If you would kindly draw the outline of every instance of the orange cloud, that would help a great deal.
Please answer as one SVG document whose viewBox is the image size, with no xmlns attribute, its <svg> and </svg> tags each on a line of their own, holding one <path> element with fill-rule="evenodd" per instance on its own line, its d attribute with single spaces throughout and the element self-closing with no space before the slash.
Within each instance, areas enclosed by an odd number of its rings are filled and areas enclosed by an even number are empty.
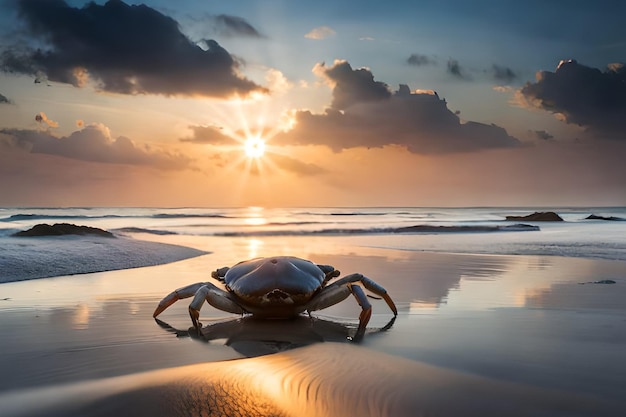
<svg viewBox="0 0 626 417">
<path fill-rule="evenodd" d="M 311 39 L 318 40 L 324 39 L 335 35 L 336 33 L 333 29 L 327 26 L 320 26 L 322 27 L 317 27 L 313 29 L 305 35 L 305 38 Z"/>
<path fill-rule="evenodd" d="M 57 137 L 48 132 L 30 130 L 4 129 L 0 131 L 11 139 L 4 141 L 7 146 L 16 149 L 27 150 L 31 153 L 53 155 L 77 160 L 102 163 L 115 164 L 141 165 L 164 169 L 185 169 L 190 167 L 191 159 L 180 154 L 161 151 L 138 145 L 128 138 L 123 136 L 112 138 L 109 129 L 101 124 L 91 124 L 67 136 Z M 46 120 L 43 115 L 40 119 Z"/>
</svg>

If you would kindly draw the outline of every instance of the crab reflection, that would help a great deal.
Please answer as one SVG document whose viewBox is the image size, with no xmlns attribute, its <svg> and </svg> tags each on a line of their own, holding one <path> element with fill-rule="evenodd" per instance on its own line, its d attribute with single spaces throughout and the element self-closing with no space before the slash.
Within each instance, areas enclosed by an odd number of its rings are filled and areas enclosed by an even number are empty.
<svg viewBox="0 0 626 417">
<path fill-rule="evenodd" d="M 185 330 L 178 329 L 159 319 L 154 319 L 161 327 L 179 337 L 190 337 L 198 341 L 207 342 L 218 340 L 225 340 L 224 344 L 247 357 L 254 357 L 276 353 L 321 342 L 360 342 L 365 335 L 383 332 L 391 328 L 396 320 L 395 316 L 384 326 L 380 328 L 369 328 L 362 334 L 358 332 L 356 325 L 328 320 L 316 317 L 299 316 L 295 318 L 286 320 L 275 320 L 259 319 L 252 316 L 247 316 L 234 320 L 227 320 L 209 324 L 197 331 L 193 326 Z"/>
</svg>

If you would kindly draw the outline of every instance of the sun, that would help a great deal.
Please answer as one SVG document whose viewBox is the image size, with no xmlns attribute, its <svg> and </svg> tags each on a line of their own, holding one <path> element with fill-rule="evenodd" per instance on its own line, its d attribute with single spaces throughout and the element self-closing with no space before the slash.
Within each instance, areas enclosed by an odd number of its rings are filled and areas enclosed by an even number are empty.
<svg viewBox="0 0 626 417">
<path fill-rule="evenodd" d="M 244 146 L 244 150 L 247 157 L 252 158 L 259 158 L 263 156 L 265 152 L 265 141 L 261 138 L 257 136 L 253 136 L 246 139 Z"/>
</svg>

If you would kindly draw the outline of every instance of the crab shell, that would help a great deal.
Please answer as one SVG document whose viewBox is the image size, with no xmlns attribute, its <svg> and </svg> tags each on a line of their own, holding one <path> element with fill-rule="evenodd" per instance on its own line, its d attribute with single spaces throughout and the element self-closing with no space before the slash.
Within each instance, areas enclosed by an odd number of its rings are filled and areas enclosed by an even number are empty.
<svg viewBox="0 0 626 417">
<path fill-rule="evenodd" d="M 241 262 L 229 269 L 223 278 L 226 288 L 242 307 L 252 314 L 263 317 L 288 317 L 297 315 L 305 310 L 307 302 L 324 286 L 326 274 L 322 269 L 310 261 L 294 257 L 282 256 L 267 258 L 259 258 Z"/>
</svg>

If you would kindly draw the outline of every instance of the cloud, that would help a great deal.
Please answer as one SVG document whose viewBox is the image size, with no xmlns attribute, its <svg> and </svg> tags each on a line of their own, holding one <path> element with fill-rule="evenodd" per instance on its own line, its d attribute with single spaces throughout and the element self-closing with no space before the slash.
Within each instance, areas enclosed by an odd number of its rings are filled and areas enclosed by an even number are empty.
<svg viewBox="0 0 626 417">
<path fill-rule="evenodd" d="M 19 149 L 26 150 L 34 154 L 45 154 L 85 161 L 112 164 L 120 164 L 150 166 L 162 169 L 184 169 L 189 167 L 191 160 L 187 157 L 158 150 L 154 150 L 147 146 L 138 146 L 128 138 L 123 136 L 112 138 L 108 128 L 101 124 L 91 124 L 67 136 L 57 137 L 48 132 L 30 130 L 2 129 L 0 132 L 6 135 L 11 139 L 3 145 Z"/>
<path fill-rule="evenodd" d="M 36 115 L 35 116 L 35 121 L 42 125 L 44 124 L 49 127 L 54 128 L 58 127 L 59 125 L 58 123 L 48 118 L 46 114 L 43 112 L 41 112 Z"/>
<path fill-rule="evenodd" d="M 417 66 L 434 65 L 436 64 L 436 60 L 426 55 L 418 54 L 411 54 L 407 60 L 407 63 L 410 65 Z"/>
<path fill-rule="evenodd" d="M 5 96 L 0 93 L 0 104 L 12 104 L 12 101 Z"/>
<path fill-rule="evenodd" d="M 105 91 L 124 94 L 151 94 L 224 97 L 234 94 L 245 94 L 266 90 L 238 73 L 239 63 L 222 47 L 214 40 L 207 41 L 207 49 L 203 50 L 181 33 L 176 21 L 145 5 L 128 5 L 119 0 L 112 0 L 102 5 L 91 2 L 81 8 L 72 7 L 62 0 L 17 0 L 19 15 L 25 22 L 25 40 L 4 49 L 0 56 L 0 69 L 9 73 L 20 73 L 35 76 L 37 80 L 44 79 L 83 87 L 89 80 L 96 82 L 99 88 Z M 237 22 L 235 18 L 228 20 L 231 29 Z M 244 26 L 239 20 L 239 29 Z"/>
<path fill-rule="evenodd" d="M 295 115 L 296 122 L 293 130 L 276 135 L 272 140 L 272 144 L 311 145 L 326 145 L 336 152 L 355 147 L 383 147 L 391 145 L 403 146 L 412 153 L 425 154 L 467 152 L 490 148 L 502 148 L 519 146 L 520 142 L 499 126 L 474 122 L 461 123 L 459 117 L 448 109 L 446 101 L 439 98 L 436 92 L 411 92 L 408 86 L 402 85 L 393 95 L 384 83 L 374 81 L 372 72 L 362 69 L 353 70 L 346 61 L 336 61 L 334 67 L 316 66 L 316 73 L 333 81 L 333 105 L 323 114 L 314 114 L 309 111 L 298 111 Z"/>
<path fill-rule="evenodd" d="M 470 78 L 465 74 L 465 73 L 458 61 L 458 60 L 453 59 L 449 59 L 447 63 L 447 72 L 453 76 L 457 78 L 466 80 Z"/>
<path fill-rule="evenodd" d="M 554 136 L 547 131 L 545 130 L 528 130 L 529 134 L 535 138 L 537 138 L 543 140 L 549 140 L 554 138 Z"/>
<path fill-rule="evenodd" d="M 282 154 L 271 153 L 271 154 L 266 155 L 278 168 L 295 174 L 301 176 L 315 176 L 327 173 L 325 169 L 314 164 L 305 162 Z"/>
<path fill-rule="evenodd" d="M 555 72 L 543 71 L 537 73 L 535 83 L 528 83 L 519 90 L 519 96 L 524 100 L 523 105 L 539 108 L 553 113 L 568 123 L 582 126 L 595 135 L 603 137 L 626 139 L 626 66 L 622 64 L 610 64 L 604 72 L 581 64 L 574 60 L 567 60 L 560 62 Z"/>
<path fill-rule="evenodd" d="M 493 77 L 496 81 L 501 81 L 506 83 L 510 83 L 517 79 L 518 75 L 510 68 L 501 66 L 494 64 L 491 69 L 491 73 Z"/>
<path fill-rule="evenodd" d="M 505 93 L 509 93 L 513 91 L 513 88 L 510 86 L 505 86 L 497 85 L 492 87 L 493 90 L 498 92 Z"/>
<path fill-rule="evenodd" d="M 200 144 L 219 145 L 232 145 L 236 140 L 222 132 L 223 128 L 216 126 L 188 126 L 192 131 L 192 136 L 187 138 L 181 138 L 180 141 Z"/>
<path fill-rule="evenodd" d="M 370 70 L 363 68 L 354 70 L 347 61 L 336 60 L 332 67 L 327 67 L 324 63 L 318 64 L 314 67 L 313 72 L 318 75 L 326 79 L 333 87 L 333 101 L 331 105 L 332 109 L 345 109 L 356 103 L 360 103 L 370 101 L 376 101 L 389 98 L 391 94 L 388 87 L 385 83 L 374 80 L 374 77 Z"/>
<path fill-rule="evenodd" d="M 263 37 L 251 24 L 241 17 L 223 14 L 221 14 L 213 17 L 216 32 L 224 36 L 230 37 L 235 36 L 239 36 L 257 38 Z"/>
<path fill-rule="evenodd" d="M 321 40 L 330 37 L 334 36 L 336 33 L 333 29 L 327 26 L 322 26 L 313 29 L 305 35 L 304 34 L 305 38 L 317 40 Z"/>
</svg>

